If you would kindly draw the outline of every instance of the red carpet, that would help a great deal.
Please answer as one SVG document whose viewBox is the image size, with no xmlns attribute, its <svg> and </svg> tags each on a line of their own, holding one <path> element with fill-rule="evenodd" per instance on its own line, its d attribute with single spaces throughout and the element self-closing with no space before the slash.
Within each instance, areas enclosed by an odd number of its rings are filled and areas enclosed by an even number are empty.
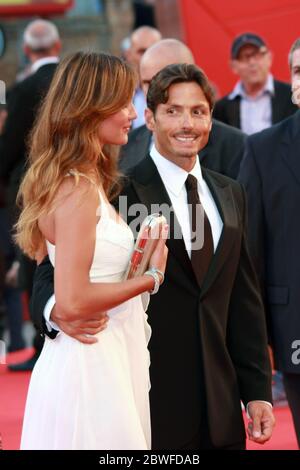
<svg viewBox="0 0 300 470">
<path fill-rule="evenodd" d="M 30 373 L 23 373 L 9 372 L 6 366 L 0 364 L 0 380 L 1 384 L 0 389 L 0 434 L 2 437 L 2 445 L 4 450 L 11 450 L 19 448 L 23 414 L 25 405 L 26 395 L 30 377 Z M 275 408 L 275 412 L 277 424 L 272 439 L 268 443 L 263 446 L 257 445 L 249 441 L 247 445 L 249 450 L 293 450 L 297 449 L 297 444 L 292 424 L 292 420 L 290 412 L 288 408 Z M 31 356 L 33 350 L 27 349 L 27 350 L 8 355 L 7 362 L 8 364 L 22 361 Z"/>
</svg>

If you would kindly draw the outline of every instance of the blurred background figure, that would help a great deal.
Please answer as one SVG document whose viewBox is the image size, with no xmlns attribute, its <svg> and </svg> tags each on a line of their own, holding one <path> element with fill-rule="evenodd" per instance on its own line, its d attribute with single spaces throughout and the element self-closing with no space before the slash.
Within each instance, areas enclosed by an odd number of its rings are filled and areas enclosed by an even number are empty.
<svg viewBox="0 0 300 470">
<path fill-rule="evenodd" d="M 134 66 L 139 74 L 139 68 L 141 59 L 146 50 L 161 39 L 161 33 L 156 29 L 152 27 L 146 26 L 142 26 L 137 29 L 133 31 L 130 37 L 130 47 L 128 48 L 125 56 L 128 62 Z M 144 115 L 144 111 L 146 107 L 146 103 L 145 96 L 140 85 L 137 87 L 133 100 L 133 103 L 136 109 L 138 118 L 133 121 L 133 128 L 138 127 L 145 123 Z"/>
<path fill-rule="evenodd" d="M 245 135 L 239 130 L 213 119 L 212 129 L 210 133 L 208 144 L 200 151 L 199 155 L 201 164 L 205 167 L 219 172 L 236 179 L 238 173 L 241 159 L 244 151 Z M 191 50 L 182 42 L 176 39 L 162 39 L 146 50 L 142 58 L 140 64 L 140 75 L 142 88 L 146 97 L 150 82 L 153 76 L 166 66 L 176 63 L 183 63 L 194 64 L 194 57 Z M 148 156 L 152 145 L 152 133 L 144 124 L 130 132 L 128 142 L 121 150 L 120 159 L 120 167 L 123 172 L 128 173 L 135 165 Z"/>
<path fill-rule="evenodd" d="M 248 237 L 250 253 L 258 274 L 265 304 L 270 339 L 274 355 L 276 369 L 282 372 L 287 398 L 292 414 L 299 447 L 300 449 L 300 374 L 299 359 L 300 317 L 299 313 L 300 297 L 299 283 L 300 271 L 299 267 L 300 251 L 299 245 L 300 233 L 300 221 L 298 217 L 300 202 L 300 188 L 299 184 L 300 172 L 300 110 L 275 126 L 247 138 L 245 157 L 242 162 L 239 177 L 240 182 L 244 184 L 248 198 Z M 289 55 L 294 100 L 300 108 L 299 90 L 300 70 L 300 37 L 292 45 Z"/>
<path fill-rule="evenodd" d="M 0 325 L 0 339 L 3 338 L 4 329 L 8 329 L 9 341 L 7 351 L 12 352 L 25 348 L 25 342 L 22 329 L 23 323 L 23 315 L 21 295 L 21 291 L 18 287 L 18 274 L 20 262 L 16 260 L 16 250 L 11 238 L 7 211 L 4 207 L 0 207 L 0 245 L 1 249 L 0 258 L 1 283 L 0 306 L 0 321 L 2 329 Z"/>
<path fill-rule="evenodd" d="M 23 319 L 23 313 L 21 297 L 21 292 L 17 284 L 17 280 L 19 263 L 16 259 L 16 250 L 11 238 L 8 214 L 5 204 L 5 191 L 3 185 L 0 184 L 0 339 L 3 339 L 5 330 L 8 329 L 9 341 L 7 349 L 8 352 L 13 352 L 25 348 L 25 343 L 22 329 Z M 7 116 L 6 105 L 0 105 L 0 137 L 2 133 Z"/>
<path fill-rule="evenodd" d="M 49 87 L 58 62 L 61 49 L 61 42 L 57 28 L 52 22 L 38 19 L 29 23 L 23 32 L 23 49 L 31 64 L 29 76 L 15 85 L 10 91 L 7 106 L 7 116 L 0 139 L 0 179 L 6 190 L 6 208 L 8 212 L 8 231 L 11 229 L 18 215 L 18 209 L 16 205 L 16 198 L 20 183 L 26 169 L 27 147 L 27 141 L 35 119 L 38 108 Z M 29 298 L 31 294 L 33 275 L 35 268 L 35 263 L 19 253 L 18 257 L 19 265 L 14 264 L 14 275 L 19 266 L 18 279 L 18 286 L 21 290 L 26 292 Z M 34 356 L 24 363 L 8 366 L 12 370 L 31 370 L 39 355 L 44 341 L 37 333 L 34 342 L 35 351 Z"/>
<path fill-rule="evenodd" d="M 129 52 L 131 42 L 130 41 L 130 36 L 123 38 L 120 44 L 120 48 L 121 56 L 122 59 L 128 61 L 128 50 Z"/>
<path fill-rule="evenodd" d="M 239 128 L 247 134 L 252 134 L 260 131 L 280 121 L 294 113 L 297 109 L 295 105 L 291 102 L 291 89 L 289 84 L 277 80 L 271 75 L 272 58 L 272 54 L 263 38 L 253 33 L 244 33 L 236 38 L 232 43 L 231 52 L 231 67 L 233 72 L 239 76 L 239 80 L 231 93 L 217 102 L 214 109 L 214 117 L 223 122 Z"/>
<path fill-rule="evenodd" d="M 156 1 L 154 0 L 133 0 L 132 6 L 133 4 L 134 18 L 135 18 L 134 23 L 134 30 L 141 26 L 147 25 L 149 26 L 156 27 L 155 9 L 155 5 Z"/>
</svg>

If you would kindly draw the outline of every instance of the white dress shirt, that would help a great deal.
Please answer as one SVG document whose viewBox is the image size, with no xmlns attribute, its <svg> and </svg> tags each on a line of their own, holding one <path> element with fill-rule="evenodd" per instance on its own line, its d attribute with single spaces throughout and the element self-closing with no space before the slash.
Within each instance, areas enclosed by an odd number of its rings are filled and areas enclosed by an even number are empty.
<svg viewBox="0 0 300 470">
<path fill-rule="evenodd" d="M 31 72 L 32 74 L 36 72 L 37 72 L 38 69 L 45 65 L 52 64 L 57 64 L 59 61 L 59 57 L 55 56 L 47 56 L 49 57 L 44 57 L 35 61 L 32 65 L 31 68 Z"/>
<path fill-rule="evenodd" d="M 150 152 L 150 156 L 155 164 L 168 193 L 176 216 L 182 231 L 184 241 L 189 257 L 191 257 L 191 235 L 190 220 L 187 199 L 187 193 L 185 183 L 189 173 L 165 158 L 159 153 L 153 144 Z M 198 192 L 201 203 L 210 223 L 212 234 L 214 249 L 215 252 L 219 242 L 223 227 L 223 223 L 215 202 L 209 189 L 202 175 L 202 172 L 198 156 L 194 168 L 189 172 L 197 179 L 198 185 Z"/>
<path fill-rule="evenodd" d="M 254 97 L 247 95 L 245 90 L 241 81 L 237 82 L 232 92 L 229 96 L 229 99 L 234 99 L 238 96 L 240 96 L 240 120 L 241 130 L 245 133 L 249 135 L 256 133 L 272 126 L 272 98 L 275 92 L 274 85 L 274 77 L 269 73 L 266 83 L 260 92 Z"/>
</svg>

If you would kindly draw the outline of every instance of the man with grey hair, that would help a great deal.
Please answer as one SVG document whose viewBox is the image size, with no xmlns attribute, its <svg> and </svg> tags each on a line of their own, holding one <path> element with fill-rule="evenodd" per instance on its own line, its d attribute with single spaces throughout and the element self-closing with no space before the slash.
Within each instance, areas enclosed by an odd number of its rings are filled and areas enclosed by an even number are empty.
<svg viewBox="0 0 300 470">
<path fill-rule="evenodd" d="M 299 312 L 300 300 L 299 280 L 300 276 L 300 244 L 300 221 L 298 217 L 300 202 L 300 109 L 295 114 L 274 126 L 248 138 L 245 156 L 242 162 L 239 179 L 244 184 L 248 195 L 249 217 L 249 248 L 259 276 L 266 308 L 270 342 L 273 349 L 276 369 L 283 373 L 283 380 L 289 405 L 292 413 L 299 447 L 300 447 L 300 316 Z M 289 56 L 293 94 L 293 102 L 300 108 L 300 37 L 292 45 Z"/>
<path fill-rule="evenodd" d="M 9 196 L 8 203 L 14 206 L 17 186 L 19 181 L 19 177 L 15 178 L 15 170 L 20 170 L 22 174 L 26 153 L 26 139 L 33 124 L 37 108 L 41 100 L 42 96 L 46 94 L 53 76 L 57 64 L 59 60 L 58 56 L 61 49 L 61 43 L 58 31 L 55 25 L 49 21 L 41 20 L 35 20 L 26 27 L 23 36 L 23 49 L 31 64 L 31 71 L 30 76 L 15 86 L 10 92 L 7 107 L 7 119 L 1 136 L 0 145 L 1 158 L 0 163 L 0 178 L 4 180 L 12 190 Z"/>
<path fill-rule="evenodd" d="M 23 37 L 24 39 L 24 47 L 29 53 L 32 51 L 43 53 L 48 50 L 56 44 L 54 43 L 60 42 L 58 30 L 55 24 L 45 20 L 40 19 L 32 22 L 28 24 L 24 31 Z"/>
<path fill-rule="evenodd" d="M 17 76 L 17 81 L 21 81 L 34 72 L 36 67 L 32 67 L 35 62 L 41 58 L 46 57 L 51 57 L 52 53 L 51 49 L 55 48 L 54 56 L 58 55 L 61 47 L 61 43 L 58 30 L 55 24 L 45 20 L 39 19 L 33 21 L 28 24 L 23 33 L 23 40 L 22 45 L 24 54 L 28 59 L 29 63 L 28 67 Z"/>
<path fill-rule="evenodd" d="M 208 143 L 205 148 L 200 151 L 199 155 L 201 164 L 205 167 L 221 173 L 232 178 L 236 178 L 239 170 L 239 166 L 243 155 L 244 149 L 245 135 L 239 130 L 213 119 L 212 129 Z M 182 42 L 176 39 L 162 39 L 146 50 L 141 60 L 140 67 L 140 71 L 141 85 L 146 96 L 150 82 L 154 75 L 166 66 L 176 63 L 184 63 L 193 64 L 195 63 L 192 51 Z M 152 135 L 149 129 L 144 125 L 132 131 L 129 135 L 128 143 L 122 148 L 120 156 L 120 169 L 126 173 L 148 155 L 152 141 Z"/>
<path fill-rule="evenodd" d="M 6 188 L 6 204 L 10 213 L 11 225 L 15 222 L 17 216 L 16 197 L 25 168 L 27 153 L 27 141 L 34 122 L 37 110 L 43 98 L 47 93 L 59 59 L 58 57 L 61 49 L 61 43 L 56 25 L 48 21 L 39 19 L 29 23 L 23 34 L 23 49 L 31 64 L 30 75 L 14 86 L 9 95 L 7 106 L 7 117 L 0 140 L 0 179 Z M 19 283 L 21 288 L 31 294 L 33 272 L 35 268 L 35 263 L 20 255 L 20 262 Z M 36 352 L 32 358 L 24 363 L 10 366 L 10 370 L 31 370 L 38 356 L 42 346 L 40 336 L 36 335 L 35 344 Z"/>
<path fill-rule="evenodd" d="M 126 53 L 126 59 L 129 63 L 135 67 L 139 73 L 139 68 L 141 59 L 146 50 L 161 39 L 161 33 L 156 29 L 152 27 L 148 26 L 141 26 L 132 32 L 130 39 L 130 46 Z M 137 128 L 145 123 L 144 116 L 144 111 L 146 107 L 146 102 L 145 97 L 142 90 L 140 86 L 136 90 L 133 100 L 134 105 L 136 109 L 138 117 L 133 123 L 133 128 Z"/>
</svg>

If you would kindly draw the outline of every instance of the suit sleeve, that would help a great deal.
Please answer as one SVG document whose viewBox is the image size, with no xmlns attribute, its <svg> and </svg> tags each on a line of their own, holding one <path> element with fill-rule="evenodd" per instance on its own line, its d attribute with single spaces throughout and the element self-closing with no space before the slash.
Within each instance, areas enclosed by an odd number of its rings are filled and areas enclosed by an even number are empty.
<svg viewBox="0 0 300 470">
<path fill-rule="evenodd" d="M 230 165 L 228 171 L 228 176 L 234 179 L 237 179 L 240 169 L 241 162 L 245 151 L 246 135 L 242 133 L 241 133 L 234 136 L 232 136 L 231 148 L 230 151 L 232 152 Z"/>
<path fill-rule="evenodd" d="M 267 336 L 264 307 L 262 297 L 260 291 L 257 277 L 249 254 L 246 236 L 246 223 L 247 219 L 246 200 L 246 196 L 243 190 L 243 230 L 239 263 L 230 301 L 229 312 L 229 316 L 227 328 L 227 344 L 230 355 L 234 364 L 239 385 L 241 398 L 245 404 L 252 400 L 263 400 L 272 402 L 271 381 L 271 368 L 267 345 Z"/>
<path fill-rule="evenodd" d="M 229 124 L 228 121 L 226 114 L 226 112 L 224 102 L 224 97 L 216 102 L 213 111 L 213 118 L 214 118 L 224 123 Z"/>
<path fill-rule="evenodd" d="M 238 177 L 239 182 L 244 186 L 247 195 L 248 211 L 248 223 L 247 238 L 250 255 L 259 279 L 261 291 L 264 298 L 264 281 L 265 277 L 264 270 L 265 265 L 264 234 L 264 215 L 262 189 L 262 180 L 256 162 L 252 139 L 247 138 L 245 154 L 241 164 L 240 171 Z"/>
<path fill-rule="evenodd" d="M 33 118 L 32 103 L 28 103 L 29 99 L 17 86 L 11 93 L 7 108 L 8 114 L 0 140 L 0 178 L 6 183 L 14 167 L 23 161 L 25 164 L 26 143 L 26 139 L 33 122 Z M 32 102 L 36 101 L 33 97 Z"/>
<path fill-rule="evenodd" d="M 46 257 L 40 265 L 36 269 L 34 277 L 33 287 L 32 294 L 30 302 L 30 309 L 33 321 L 38 330 L 43 333 L 48 335 L 50 338 L 54 338 L 57 333 L 54 329 L 50 333 L 47 328 L 44 317 L 44 310 L 47 303 L 49 299 L 54 293 L 54 271 L 52 266 L 48 257 Z"/>
</svg>

